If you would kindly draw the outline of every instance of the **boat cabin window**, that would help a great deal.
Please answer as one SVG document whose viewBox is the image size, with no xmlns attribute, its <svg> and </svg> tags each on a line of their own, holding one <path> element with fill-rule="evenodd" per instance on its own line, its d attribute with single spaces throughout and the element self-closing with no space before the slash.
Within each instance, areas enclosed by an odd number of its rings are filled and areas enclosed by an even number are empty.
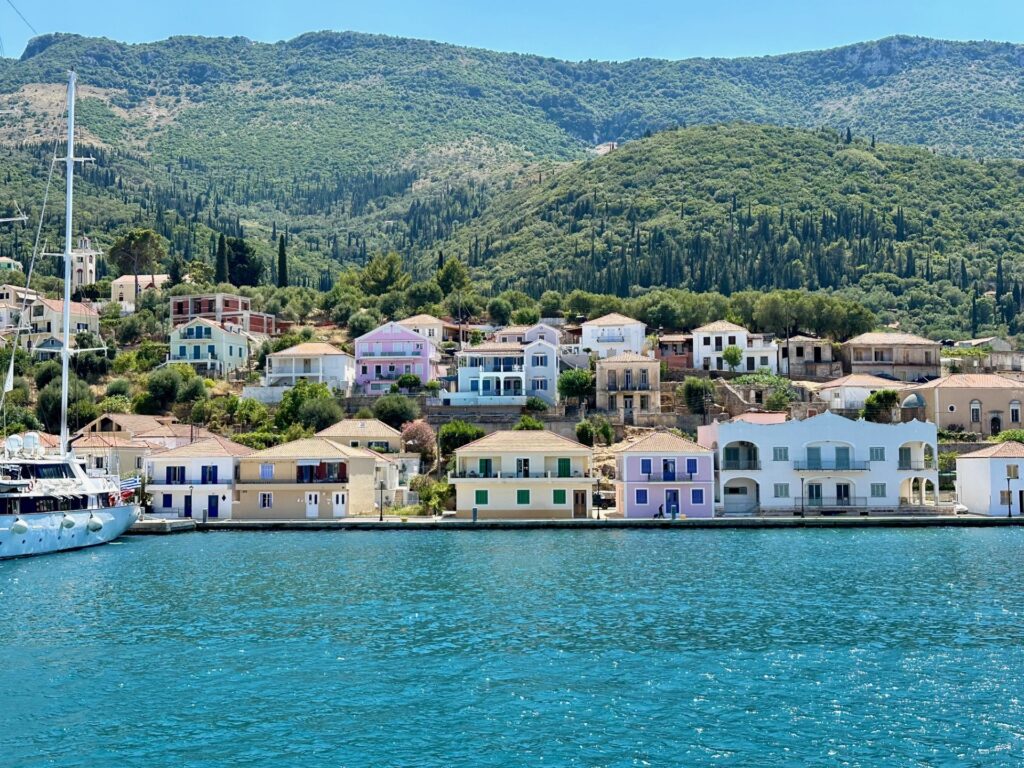
<svg viewBox="0 0 1024 768">
<path fill-rule="evenodd" d="M 29 464 L 23 465 L 23 475 L 27 477 L 33 477 L 41 479 L 55 479 L 70 478 L 74 477 L 68 464 L 56 463 L 54 464 Z"/>
</svg>

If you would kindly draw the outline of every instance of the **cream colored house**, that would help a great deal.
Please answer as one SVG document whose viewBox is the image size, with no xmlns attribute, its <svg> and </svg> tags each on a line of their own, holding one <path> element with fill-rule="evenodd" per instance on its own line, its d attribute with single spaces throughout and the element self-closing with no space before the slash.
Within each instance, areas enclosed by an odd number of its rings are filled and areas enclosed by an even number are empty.
<svg viewBox="0 0 1024 768">
<path fill-rule="evenodd" d="M 383 422 L 376 419 L 344 419 L 317 433 L 317 436 L 327 438 L 353 448 L 367 448 L 380 453 L 399 453 L 402 449 L 401 433 Z"/>
<path fill-rule="evenodd" d="M 923 377 L 937 377 L 940 372 L 940 359 L 941 345 L 937 342 L 907 333 L 868 332 L 850 339 L 842 345 L 842 356 L 846 373 L 891 376 L 903 381 L 917 381 Z"/>
<path fill-rule="evenodd" d="M 592 467 L 593 453 L 591 448 L 551 431 L 497 431 L 455 450 L 455 470 L 449 474 L 449 481 L 456 487 L 456 509 L 458 518 L 470 518 L 475 508 L 480 519 L 569 519 L 590 517 L 597 476 Z"/>
<path fill-rule="evenodd" d="M 660 361 L 650 356 L 629 352 L 624 352 L 616 355 L 598 359 L 596 363 L 596 408 L 619 413 L 624 419 L 629 420 L 635 410 L 641 413 L 661 413 L 660 382 Z"/>
<path fill-rule="evenodd" d="M 29 308 L 29 319 L 30 325 L 27 337 L 30 351 L 48 338 L 61 339 L 62 325 L 63 301 L 40 298 L 32 302 Z M 70 315 L 70 325 L 72 336 L 82 332 L 99 333 L 99 314 L 92 306 L 79 302 L 71 302 Z"/>
<path fill-rule="evenodd" d="M 239 459 L 252 453 L 252 449 L 221 437 L 215 436 L 150 455 L 146 461 L 147 490 L 152 500 L 153 514 L 160 517 L 184 517 L 228 519 L 232 516 L 235 474 Z"/>
<path fill-rule="evenodd" d="M 120 304 L 123 311 L 133 311 L 139 294 L 148 290 L 157 290 L 170 280 L 170 276 L 166 274 L 142 274 L 138 275 L 123 275 L 111 281 L 111 288 L 110 301 Z M 138 286 L 138 293 L 135 291 Z"/>
<path fill-rule="evenodd" d="M 906 408 L 922 409 L 925 420 L 934 422 L 939 429 L 961 428 L 965 431 L 981 433 L 986 436 L 999 434 L 1004 429 L 1021 429 L 1021 404 L 1024 400 L 1024 382 L 994 374 L 953 374 L 901 391 L 902 405 Z"/>
<path fill-rule="evenodd" d="M 186 363 L 194 367 L 199 375 L 224 377 L 236 369 L 247 367 L 253 347 L 257 346 L 257 339 L 239 326 L 231 325 L 223 326 L 204 318 L 196 318 L 172 330 L 169 342 L 169 362 Z"/>
<path fill-rule="evenodd" d="M 398 466 L 396 462 L 365 448 L 354 448 L 324 437 L 299 439 L 239 458 L 239 474 L 235 484 L 233 518 L 267 520 L 334 519 L 354 515 L 369 515 L 375 513 L 382 502 L 385 508 L 393 505 L 398 487 Z"/>
<path fill-rule="evenodd" d="M 133 437 L 126 434 L 93 432 L 85 434 L 72 443 L 75 456 L 85 464 L 86 469 L 111 474 L 117 474 L 124 477 L 143 474 L 147 457 L 153 453 L 164 450 L 165 446 L 158 440 Z"/>
<path fill-rule="evenodd" d="M 445 341 L 453 341 L 458 339 L 459 328 L 456 324 L 448 322 L 428 314 L 420 314 L 398 321 L 398 324 L 417 333 L 438 345 Z"/>
</svg>

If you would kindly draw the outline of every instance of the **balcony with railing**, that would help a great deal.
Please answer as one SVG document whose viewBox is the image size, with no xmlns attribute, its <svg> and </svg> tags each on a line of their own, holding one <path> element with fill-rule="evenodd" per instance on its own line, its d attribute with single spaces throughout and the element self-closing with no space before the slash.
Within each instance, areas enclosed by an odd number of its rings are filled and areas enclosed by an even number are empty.
<svg viewBox="0 0 1024 768">
<path fill-rule="evenodd" d="M 756 459 L 724 459 L 722 463 L 721 469 L 726 470 L 761 470 L 761 462 Z"/>
<path fill-rule="evenodd" d="M 696 476 L 694 474 L 682 472 L 652 472 L 648 473 L 641 473 L 641 480 L 648 482 L 693 482 Z"/>
<path fill-rule="evenodd" d="M 835 471 L 867 471 L 870 467 L 870 462 L 866 461 L 845 460 L 811 460 L 797 460 L 793 461 L 793 467 L 795 471 L 802 472 Z"/>
<path fill-rule="evenodd" d="M 400 359 L 421 357 L 425 354 L 423 350 L 389 350 L 358 349 L 356 353 L 356 358 L 396 358 Z"/>
<path fill-rule="evenodd" d="M 610 332 L 608 333 L 604 333 L 598 336 L 595 340 L 598 343 L 620 343 L 625 341 L 625 335 L 621 332 Z"/>
<path fill-rule="evenodd" d="M 932 460 L 915 461 L 911 460 L 898 460 L 897 470 L 902 471 L 917 471 L 937 469 L 936 461 Z"/>
<path fill-rule="evenodd" d="M 796 509 L 813 510 L 837 510 L 866 508 L 868 504 L 868 498 L 855 496 L 847 497 L 817 497 L 799 496 L 794 499 L 794 505 Z"/>
<path fill-rule="evenodd" d="M 512 472 L 494 471 L 482 473 L 474 470 L 462 470 L 449 472 L 448 479 L 484 479 L 507 480 L 532 479 L 585 479 L 597 477 L 596 473 L 592 470 L 572 470 L 568 473 L 561 473 L 557 471 L 527 472 Z"/>
</svg>

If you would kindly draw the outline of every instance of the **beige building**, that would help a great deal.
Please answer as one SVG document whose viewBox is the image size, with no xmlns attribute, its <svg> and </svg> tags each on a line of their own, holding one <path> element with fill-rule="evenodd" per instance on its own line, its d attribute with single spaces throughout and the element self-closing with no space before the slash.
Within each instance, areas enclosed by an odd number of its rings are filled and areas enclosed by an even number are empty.
<svg viewBox="0 0 1024 768">
<path fill-rule="evenodd" d="M 48 338 L 62 339 L 62 327 L 63 301 L 39 298 L 29 306 L 29 318 L 30 326 L 28 336 L 29 349 L 33 349 Z M 92 306 L 79 302 L 71 302 L 70 315 L 70 326 L 72 336 L 82 332 L 99 333 L 99 314 Z"/>
<path fill-rule="evenodd" d="M 796 335 L 780 343 L 779 356 L 779 374 L 793 378 L 830 379 L 842 375 L 842 364 L 838 347 L 830 340 L 804 335 Z"/>
<path fill-rule="evenodd" d="M 121 305 L 122 309 L 128 311 L 133 310 L 139 295 L 147 290 L 157 290 L 170 280 L 170 276 L 166 274 L 141 274 L 137 275 L 123 275 L 111 281 L 111 289 L 110 300 Z M 135 292 L 138 286 L 138 293 Z"/>
<path fill-rule="evenodd" d="M 892 376 L 902 381 L 916 381 L 923 377 L 937 377 L 940 373 L 940 357 L 941 347 L 939 343 L 908 333 L 869 332 L 850 339 L 842 345 L 843 362 L 847 373 Z"/>
<path fill-rule="evenodd" d="M 496 431 L 456 450 L 454 471 L 449 474 L 449 481 L 456 487 L 456 511 L 459 518 L 470 518 L 475 507 L 479 519 L 569 519 L 590 517 L 597 476 L 592 467 L 593 453 L 592 448 L 549 431 Z"/>
<path fill-rule="evenodd" d="M 318 437 L 328 438 L 347 446 L 357 448 L 368 448 L 379 453 L 399 453 L 402 449 L 401 433 L 383 422 L 376 419 L 345 419 L 317 433 Z"/>
<path fill-rule="evenodd" d="M 332 519 L 355 515 L 373 515 L 382 502 L 385 508 L 393 505 L 398 484 L 398 467 L 396 462 L 365 448 L 354 448 L 323 437 L 296 440 L 239 458 L 239 475 L 235 485 L 233 518 L 265 520 Z"/>
<path fill-rule="evenodd" d="M 165 446 L 160 441 L 131 437 L 125 434 L 93 432 L 86 434 L 72 443 L 75 456 L 84 462 L 87 470 L 93 470 L 104 473 L 128 476 L 143 474 L 146 458 L 153 453 L 164 450 Z"/>
<path fill-rule="evenodd" d="M 398 324 L 417 333 L 438 345 L 445 341 L 454 341 L 458 339 L 459 331 L 458 325 L 438 318 L 428 314 L 420 314 L 398 321 Z"/>
<path fill-rule="evenodd" d="M 660 361 L 652 357 L 632 352 L 624 352 L 616 355 L 598 359 L 596 363 L 596 407 L 600 410 L 618 412 L 625 420 L 631 418 L 634 411 L 642 413 L 661 413 L 660 388 Z"/>
<path fill-rule="evenodd" d="M 986 436 L 999 434 L 1003 430 L 1021 428 L 1021 404 L 1024 399 L 1024 382 L 993 374 L 953 374 L 907 389 L 901 393 L 903 408 L 918 409 L 926 420 L 934 422 L 939 429 L 961 428 L 965 431 L 981 433 Z"/>
</svg>

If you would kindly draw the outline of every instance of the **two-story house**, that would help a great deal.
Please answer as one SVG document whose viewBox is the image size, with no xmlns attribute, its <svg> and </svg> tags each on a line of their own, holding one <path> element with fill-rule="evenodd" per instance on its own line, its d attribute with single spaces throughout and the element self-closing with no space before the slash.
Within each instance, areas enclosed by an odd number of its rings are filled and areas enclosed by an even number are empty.
<svg viewBox="0 0 1024 768">
<path fill-rule="evenodd" d="M 725 350 L 730 347 L 738 347 L 741 354 L 736 370 L 750 373 L 766 370 L 772 373 L 778 373 L 778 348 L 773 337 L 769 334 L 750 333 L 745 327 L 721 319 L 693 330 L 693 353 L 694 367 L 698 369 L 723 371 L 731 369 L 724 357 Z"/>
<path fill-rule="evenodd" d="M 266 403 L 279 403 L 286 392 L 301 380 L 324 384 L 347 395 L 351 393 L 355 380 L 355 361 L 353 356 L 328 343 L 316 342 L 305 342 L 267 355 L 265 374 L 261 386 L 246 386 L 243 390 L 243 397 L 251 397 Z"/>
<path fill-rule="evenodd" d="M 403 448 L 402 443 L 401 433 L 378 419 L 365 419 L 349 418 L 340 421 L 318 432 L 317 436 L 327 438 L 353 448 L 367 448 L 379 453 L 391 454 L 400 452 Z"/>
<path fill-rule="evenodd" d="M 351 515 L 367 515 L 394 504 L 399 482 L 397 463 L 371 450 L 347 446 L 325 437 L 313 437 L 282 444 L 240 458 L 233 515 L 237 519 L 259 519 L 280 520 L 341 518 Z"/>
<path fill-rule="evenodd" d="M 664 334 L 659 337 L 656 358 L 664 362 L 668 369 L 683 370 L 694 368 L 693 357 L 693 338 L 691 334 Z"/>
<path fill-rule="evenodd" d="M 538 339 L 530 342 L 487 342 L 461 351 L 456 354 L 457 363 L 458 391 L 444 394 L 443 401 L 451 405 L 525 405 L 527 397 L 536 396 L 550 404 L 557 402 L 557 379 L 559 371 L 559 359 L 558 348 L 550 342 Z"/>
<path fill-rule="evenodd" d="M 956 498 L 970 513 L 1004 517 L 1021 515 L 1024 511 L 1024 444 L 1014 441 L 1007 441 L 988 445 L 975 451 L 957 456 L 956 461 Z"/>
<path fill-rule="evenodd" d="M 111 281 L 111 288 L 110 301 L 119 304 L 123 312 L 133 312 L 139 296 L 145 291 L 158 290 L 170 281 L 169 274 L 141 274 L 139 275 L 123 275 Z"/>
<path fill-rule="evenodd" d="M 448 479 L 456 488 L 456 510 L 458 518 L 472 517 L 474 508 L 479 519 L 566 519 L 590 517 L 597 476 L 592 467 L 593 453 L 592 448 L 549 431 L 495 431 L 455 450 L 455 467 Z"/>
<path fill-rule="evenodd" d="M 414 374 L 423 385 L 437 378 L 439 357 L 436 345 L 428 339 L 396 322 L 388 322 L 355 339 L 356 384 L 367 394 L 374 395 L 386 394 L 403 374 Z"/>
<path fill-rule="evenodd" d="M 9 257 L 0 257 L 0 273 L 9 272 L 19 272 L 23 271 L 23 266 L 20 261 Z"/>
<path fill-rule="evenodd" d="M 174 329 L 170 336 L 168 361 L 172 363 L 186 363 L 194 367 L 200 375 L 224 377 L 237 369 L 248 366 L 251 351 L 257 346 L 257 339 L 238 326 L 232 325 L 223 326 L 204 318 L 196 318 Z"/>
<path fill-rule="evenodd" d="M 580 345 L 584 351 L 588 350 L 598 358 L 607 357 L 624 352 L 643 353 L 646 340 L 646 326 L 642 322 L 618 313 L 612 313 L 582 323 Z"/>
<path fill-rule="evenodd" d="M 62 337 L 62 325 L 63 301 L 40 298 L 32 302 L 29 308 L 29 332 L 26 337 L 29 350 L 42 346 L 46 347 L 55 346 L 59 352 Z M 74 346 L 74 336 L 79 333 L 88 332 L 99 335 L 99 316 L 97 311 L 90 305 L 79 302 L 70 302 L 70 323 L 72 338 L 71 342 Z M 45 345 L 44 342 L 55 341 L 56 345 Z"/>
<path fill-rule="evenodd" d="M 428 314 L 420 314 L 398 321 L 399 324 L 417 333 L 438 346 L 444 342 L 459 341 L 459 326 L 452 322 L 443 320 Z"/>
<path fill-rule="evenodd" d="M 616 451 L 616 497 L 618 511 L 626 518 L 671 517 L 676 514 L 688 517 L 712 517 L 714 508 L 714 468 L 713 451 L 667 431 L 654 431 Z"/>
<path fill-rule="evenodd" d="M 941 345 L 937 342 L 907 333 L 868 332 L 850 339 L 842 345 L 844 368 L 848 373 L 860 373 L 893 377 L 899 380 L 914 382 L 938 377 L 940 373 L 940 361 Z"/>
<path fill-rule="evenodd" d="M 788 338 L 779 345 L 779 374 L 796 379 L 806 378 L 813 379 L 830 379 L 840 376 L 842 372 L 842 363 L 837 346 L 830 340 L 802 334 Z"/>
<path fill-rule="evenodd" d="M 941 429 L 959 428 L 965 431 L 979 433 L 987 437 L 997 435 L 1005 429 L 1019 429 L 1023 427 L 1021 405 L 1024 400 L 1024 382 L 995 374 L 954 374 L 901 390 L 901 404 L 909 408 L 916 408 L 923 412 L 923 417 Z"/>
<path fill-rule="evenodd" d="M 850 420 L 829 411 L 806 419 L 767 423 L 738 420 L 698 428 L 698 443 L 717 452 L 718 473 L 718 505 L 725 514 L 865 514 L 904 510 L 938 503 L 937 432 L 934 424 L 920 421 L 889 424 Z"/>
<path fill-rule="evenodd" d="M 258 312 L 251 310 L 251 299 L 244 296 L 217 292 L 219 293 L 176 296 L 170 297 L 170 327 L 175 328 L 198 318 L 209 320 L 217 324 L 236 326 L 247 332 L 272 336 L 277 334 L 279 330 L 275 316 L 267 313 Z"/>
<path fill-rule="evenodd" d="M 821 384 L 816 391 L 817 398 L 824 403 L 830 410 L 845 411 L 863 410 L 868 397 L 877 392 L 889 390 L 899 391 L 906 387 L 906 383 L 882 378 L 865 374 L 850 374 Z"/>
<path fill-rule="evenodd" d="M 596 360 L 596 407 L 600 410 L 617 412 L 628 422 L 635 411 L 642 413 L 661 413 L 660 361 L 650 356 L 629 352 L 622 353 Z"/>
<path fill-rule="evenodd" d="M 252 449 L 218 436 L 212 436 L 183 446 L 150 454 L 146 461 L 148 481 L 146 490 L 152 497 L 153 514 L 160 517 L 211 518 L 230 519 L 234 500 L 234 483 L 238 459 L 253 453 Z"/>
</svg>

